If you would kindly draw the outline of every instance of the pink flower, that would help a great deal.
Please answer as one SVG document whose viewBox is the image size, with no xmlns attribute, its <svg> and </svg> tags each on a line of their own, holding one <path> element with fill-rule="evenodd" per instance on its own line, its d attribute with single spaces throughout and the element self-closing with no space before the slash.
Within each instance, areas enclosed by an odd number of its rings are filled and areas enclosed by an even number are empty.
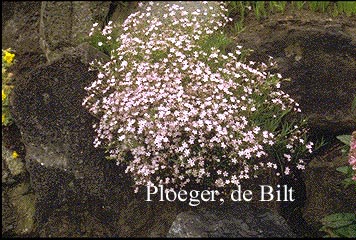
<svg viewBox="0 0 356 240">
<path fill-rule="evenodd" d="M 356 165 L 356 157 L 354 156 L 350 156 L 349 161 L 349 162 L 351 166 Z"/>
<path fill-rule="evenodd" d="M 267 124 L 257 122 L 255 117 L 262 108 L 269 115 L 278 118 L 286 110 L 292 117 L 298 110 L 298 104 L 286 94 L 277 88 L 281 81 L 265 71 L 273 62 L 259 64 L 240 62 L 240 55 L 244 51 L 240 45 L 235 52 L 223 54 L 218 48 L 202 49 L 202 42 L 206 40 L 207 35 L 216 33 L 230 21 L 225 15 L 227 10 L 223 3 L 209 2 L 200 9 L 187 9 L 175 4 L 165 4 L 159 17 L 155 16 L 153 3 L 146 8 L 142 4 L 139 11 L 130 15 L 122 25 L 123 33 L 119 38 L 119 47 L 111 52 L 111 60 L 105 63 L 93 62 L 91 68 L 99 70 L 98 79 L 85 89 L 89 95 L 82 101 L 91 113 L 99 118 L 100 122 L 94 127 L 97 135 L 94 143 L 95 147 L 103 146 L 107 147 L 111 158 L 126 165 L 126 172 L 131 175 L 137 186 L 143 185 L 162 184 L 168 187 L 182 188 L 190 183 L 206 184 L 210 187 L 225 188 L 234 187 L 244 180 L 252 178 L 265 170 L 273 171 L 279 175 L 290 175 L 295 166 L 302 171 L 305 167 L 304 161 L 299 162 L 291 156 L 299 148 L 311 151 L 312 143 L 307 143 L 305 135 L 306 131 L 301 125 L 291 129 L 285 136 L 281 137 L 278 132 L 272 132 Z M 282 146 L 287 147 L 278 160 L 273 158 L 274 146 Z M 109 39 L 115 26 L 108 24 L 101 33 Z M 133 157 L 128 161 L 125 154 L 129 151 Z M 210 22 L 206 21 L 205 15 L 209 15 Z M 164 24 L 158 19 L 164 19 Z"/>
</svg>

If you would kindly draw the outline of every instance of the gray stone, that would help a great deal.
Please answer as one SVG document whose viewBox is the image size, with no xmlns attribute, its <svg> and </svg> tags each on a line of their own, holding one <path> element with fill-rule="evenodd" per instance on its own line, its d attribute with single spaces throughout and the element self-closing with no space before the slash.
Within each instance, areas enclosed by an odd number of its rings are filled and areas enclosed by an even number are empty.
<svg viewBox="0 0 356 240">
<path fill-rule="evenodd" d="M 234 205 L 222 208 L 217 208 L 212 210 L 202 209 L 194 211 L 189 211 L 180 213 L 172 225 L 168 233 L 167 237 L 214 237 L 218 238 L 231 237 L 296 237 L 295 235 L 282 217 L 266 209 L 260 209 L 251 207 L 247 205 L 243 205 L 239 203 Z"/>
<path fill-rule="evenodd" d="M 25 179 L 21 182 L 13 182 L 11 185 L 3 186 L 2 193 L 2 235 L 14 237 L 15 236 L 28 236 L 35 232 L 36 225 L 35 224 L 35 195 L 30 191 L 31 187 L 30 186 L 29 179 Z"/>
<path fill-rule="evenodd" d="M 94 209 L 80 209 L 82 208 L 69 209 L 66 205 L 52 212 L 46 224 L 39 230 L 39 236 L 42 237 L 103 237 L 111 237 L 115 236 L 112 228 L 110 228 L 110 222 L 109 224 L 101 220 L 98 216 L 103 215 L 92 210 Z"/>
<path fill-rule="evenodd" d="M 10 202 L 9 203 L 9 198 L 6 191 L 2 190 L 2 236 L 6 236 L 8 235 L 10 236 L 14 234 L 14 226 L 16 223 L 16 217 L 14 213 L 14 210 Z"/>
<path fill-rule="evenodd" d="M 17 75 L 25 76 L 27 74 L 38 66 L 46 62 L 46 58 L 39 44 L 40 38 L 39 30 L 40 28 L 40 18 L 41 2 L 34 2 L 28 1 L 24 2 L 18 1 L 2 1 L 3 12 L 2 10 L 4 16 L 2 20 L 2 49 L 12 48 L 15 52 L 15 64 L 11 67 L 11 71 L 15 76 L 15 82 Z"/>
<path fill-rule="evenodd" d="M 100 25 L 104 25 L 110 6 L 110 2 L 103 2 L 93 1 L 89 2 L 79 1 L 71 1 L 67 2 L 59 1 L 43 1 L 41 7 L 40 36 L 40 45 L 44 52 L 48 61 L 52 62 L 56 59 L 60 58 L 65 51 L 71 52 L 73 46 L 75 47 L 84 42 L 87 37 L 94 22 L 98 22 Z"/>
<path fill-rule="evenodd" d="M 16 50 L 16 53 L 35 52 L 41 52 L 39 45 L 39 33 L 40 13 L 41 3 L 28 1 L 29 2 L 20 2 L 17 1 L 13 2 L 2 2 L 3 10 L 4 17 L 2 21 L 2 30 L 4 34 L 2 34 L 2 50 L 10 47 Z"/>
<path fill-rule="evenodd" d="M 35 194 L 30 191 L 31 187 L 29 182 L 19 183 L 15 188 L 10 189 L 8 193 L 9 199 L 15 211 L 16 220 L 16 224 L 15 233 L 19 236 L 23 235 L 27 235 L 35 231 Z"/>
<path fill-rule="evenodd" d="M 20 84 L 16 85 L 13 91 L 13 107 L 11 111 L 22 134 L 22 138 L 26 149 L 26 167 L 31 177 L 31 183 L 36 195 L 36 212 L 35 217 L 39 229 L 43 229 L 40 236 L 59 236 L 65 233 L 67 224 L 71 225 L 66 236 L 73 236 L 75 229 L 81 229 L 87 232 L 87 236 L 112 236 L 116 234 L 129 237 L 136 236 L 164 236 L 177 213 L 177 206 L 165 207 L 161 204 L 150 204 L 145 202 L 142 195 L 136 196 L 131 187 L 133 183 L 124 172 L 123 167 L 116 166 L 115 162 L 105 159 L 104 149 L 94 149 L 93 142 L 95 135 L 92 125 L 97 121 L 81 104 L 86 93 L 84 88 L 96 79 L 96 72 L 89 72 L 88 67 L 79 56 L 73 56 L 63 55 L 62 58 L 33 70 L 28 77 L 19 79 Z M 85 222 L 77 222 L 76 219 L 85 219 L 82 211 L 97 212 L 106 212 L 112 221 L 112 225 L 109 229 L 102 225 L 105 218 L 94 222 L 101 233 L 85 230 Z M 64 218 L 60 226 L 56 226 L 58 216 L 52 216 L 54 210 L 62 208 L 68 206 L 70 216 Z M 78 210 L 84 206 L 89 206 L 85 211 Z M 137 212 L 143 213 L 137 218 Z"/>
<path fill-rule="evenodd" d="M 11 176 L 10 170 L 7 167 L 6 160 L 7 156 L 5 155 L 7 155 L 5 151 L 3 150 L 5 149 L 2 149 L 2 183 L 8 182 L 7 181 Z M 10 157 L 10 153 L 8 156 Z M 3 148 L 5 147 L 1 147 Z M 6 148 L 5 150 L 7 150 Z"/>
<path fill-rule="evenodd" d="M 121 25 L 126 19 L 130 14 L 136 11 L 138 6 L 138 2 L 136 1 L 125 1 L 127 2 L 119 1 L 113 1 L 112 4 L 112 9 L 114 9 L 111 14 L 110 19 L 116 25 Z"/>
<path fill-rule="evenodd" d="M 84 88 L 96 78 L 96 72 L 88 72 L 88 65 L 83 64 L 79 58 L 63 58 L 50 64 L 42 66 L 34 70 L 28 78 L 19 79 L 20 83 L 13 90 L 13 102 L 12 115 L 21 131 L 26 150 L 26 164 L 31 176 L 31 181 L 37 195 L 39 203 L 39 212 L 45 212 L 61 203 L 68 192 L 75 194 L 79 197 L 83 195 L 102 195 L 105 189 L 103 185 L 105 181 L 104 168 L 107 161 L 104 157 L 104 151 L 93 147 L 94 133 L 92 126 L 95 120 L 82 105 L 82 100 L 85 94 Z"/>
<path fill-rule="evenodd" d="M 12 151 L 8 150 L 4 145 L 4 143 L 2 143 L 2 165 L 3 169 L 2 174 L 2 182 L 6 182 L 7 178 L 11 176 L 13 176 L 14 177 L 22 174 L 25 173 L 25 168 L 24 163 L 23 163 L 21 158 L 19 157 L 14 159 L 12 156 Z"/>
<path fill-rule="evenodd" d="M 82 63 L 86 64 L 91 62 L 95 60 L 99 60 L 103 62 L 106 62 L 110 60 L 110 57 L 97 49 L 86 42 L 79 45 L 75 48 L 70 53 L 66 53 L 66 55 L 71 56 L 75 56 L 79 57 Z"/>
</svg>

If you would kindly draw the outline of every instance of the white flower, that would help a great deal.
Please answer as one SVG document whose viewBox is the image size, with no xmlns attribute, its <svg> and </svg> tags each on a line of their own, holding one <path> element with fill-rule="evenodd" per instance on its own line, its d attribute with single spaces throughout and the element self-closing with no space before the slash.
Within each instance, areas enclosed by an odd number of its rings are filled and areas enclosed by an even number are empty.
<svg viewBox="0 0 356 240">
<path fill-rule="evenodd" d="M 126 63 L 128 62 L 124 60 L 121 64 L 121 67 L 126 67 L 128 63 Z"/>
</svg>

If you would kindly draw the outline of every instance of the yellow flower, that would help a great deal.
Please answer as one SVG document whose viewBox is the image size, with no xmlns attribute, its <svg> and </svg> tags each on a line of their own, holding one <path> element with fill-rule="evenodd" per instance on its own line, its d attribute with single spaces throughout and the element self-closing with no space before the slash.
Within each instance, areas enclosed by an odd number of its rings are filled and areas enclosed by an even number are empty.
<svg viewBox="0 0 356 240">
<path fill-rule="evenodd" d="M 5 56 L 4 54 L 3 58 L 6 62 L 10 64 L 10 62 L 11 64 L 15 56 L 15 54 L 13 54 L 7 51 L 5 51 Z"/>
<path fill-rule="evenodd" d="M 19 156 L 17 152 L 15 151 L 13 151 L 12 156 L 15 160 L 18 156 Z"/>
<path fill-rule="evenodd" d="M 7 96 L 4 90 L 2 88 L 2 101 L 4 101 L 5 100 Z"/>
<path fill-rule="evenodd" d="M 4 114 L 2 114 L 2 124 L 5 123 L 6 119 L 6 115 Z"/>
</svg>

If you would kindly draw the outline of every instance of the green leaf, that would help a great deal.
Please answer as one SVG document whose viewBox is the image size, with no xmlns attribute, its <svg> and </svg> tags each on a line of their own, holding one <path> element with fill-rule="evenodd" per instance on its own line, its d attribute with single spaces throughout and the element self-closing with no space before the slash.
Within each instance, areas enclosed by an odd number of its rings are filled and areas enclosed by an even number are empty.
<svg viewBox="0 0 356 240">
<path fill-rule="evenodd" d="M 350 172 L 350 168 L 352 167 L 348 166 L 341 166 L 343 167 L 338 167 L 336 170 L 344 174 L 349 174 Z M 352 172 L 352 169 L 351 170 Z"/>
<path fill-rule="evenodd" d="M 351 108 L 353 112 L 356 108 L 356 94 L 352 103 L 352 107 Z"/>
<path fill-rule="evenodd" d="M 334 234 L 335 232 L 338 236 L 342 237 L 346 237 L 350 238 L 352 237 L 356 237 L 356 224 L 351 224 L 353 225 L 350 225 L 337 229 L 334 230 Z"/>
<path fill-rule="evenodd" d="M 343 182 L 345 188 L 347 188 L 351 185 L 355 185 L 355 190 L 356 188 L 356 181 L 352 179 L 352 177 L 348 178 L 347 178 L 342 181 L 342 184 Z"/>
<path fill-rule="evenodd" d="M 324 226 L 332 228 L 338 228 L 346 226 L 351 224 L 355 224 L 356 222 L 356 214 L 350 213 L 337 213 L 326 216 L 321 221 Z"/>
<path fill-rule="evenodd" d="M 336 138 L 345 144 L 349 146 L 350 146 L 351 140 L 351 135 L 340 135 L 336 137 Z"/>
</svg>

